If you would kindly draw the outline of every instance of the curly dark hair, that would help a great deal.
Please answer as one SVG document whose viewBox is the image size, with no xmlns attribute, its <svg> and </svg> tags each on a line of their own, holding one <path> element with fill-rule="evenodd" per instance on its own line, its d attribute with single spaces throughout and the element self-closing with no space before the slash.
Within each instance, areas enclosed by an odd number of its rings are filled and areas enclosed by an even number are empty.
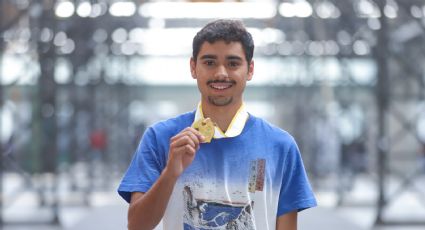
<svg viewBox="0 0 425 230">
<path fill-rule="evenodd" d="M 241 42 L 242 46 L 244 50 L 246 59 L 249 64 L 253 57 L 254 47 L 254 43 L 251 35 L 246 29 L 244 25 L 241 20 L 227 19 L 220 19 L 211 22 L 204 26 L 196 35 L 193 40 L 192 48 L 193 48 L 192 58 L 196 61 L 198 55 L 201 47 L 204 42 L 213 43 L 220 40 L 227 42 Z"/>
</svg>

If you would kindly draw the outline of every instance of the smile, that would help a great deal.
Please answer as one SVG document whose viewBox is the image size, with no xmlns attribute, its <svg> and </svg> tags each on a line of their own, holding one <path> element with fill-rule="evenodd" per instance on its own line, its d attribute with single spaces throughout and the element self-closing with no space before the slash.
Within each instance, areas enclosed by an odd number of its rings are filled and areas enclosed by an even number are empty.
<svg viewBox="0 0 425 230">
<path fill-rule="evenodd" d="M 209 82 L 208 86 L 209 85 L 212 88 L 216 90 L 224 90 L 232 87 L 234 83 L 235 82 Z"/>
</svg>

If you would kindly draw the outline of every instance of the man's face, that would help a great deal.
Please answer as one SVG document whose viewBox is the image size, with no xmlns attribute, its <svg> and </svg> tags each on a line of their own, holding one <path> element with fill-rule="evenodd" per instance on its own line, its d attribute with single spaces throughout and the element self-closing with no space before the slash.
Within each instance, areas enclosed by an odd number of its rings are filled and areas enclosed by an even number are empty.
<svg viewBox="0 0 425 230">
<path fill-rule="evenodd" d="M 248 65 L 243 48 L 240 42 L 233 42 L 227 43 L 223 41 L 217 41 L 213 43 L 204 42 L 201 47 L 196 62 L 192 58 L 190 64 L 192 77 L 197 80 L 198 87 L 202 96 L 202 102 L 203 104 L 207 103 L 216 106 L 224 106 L 231 105 L 240 106 L 242 102 L 242 95 L 247 81 L 251 80 L 253 73 L 254 65 L 252 61 Z"/>
</svg>

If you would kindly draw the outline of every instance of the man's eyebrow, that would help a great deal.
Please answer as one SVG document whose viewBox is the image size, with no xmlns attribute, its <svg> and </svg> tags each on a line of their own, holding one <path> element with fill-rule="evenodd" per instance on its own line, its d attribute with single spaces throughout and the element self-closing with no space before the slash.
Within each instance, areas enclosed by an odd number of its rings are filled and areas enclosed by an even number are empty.
<svg viewBox="0 0 425 230">
<path fill-rule="evenodd" d="M 218 59 L 217 55 L 207 54 L 200 57 L 201 60 L 210 59 Z M 237 60 L 242 61 L 243 59 L 242 57 L 235 55 L 230 55 L 225 57 L 227 58 L 225 59 L 230 60 Z"/>
<path fill-rule="evenodd" d="M 225 58 L 228 60 L 241 60 L 242 62 L 243 58 L 242 57 L 234 55 L 230 55 Z"/>
<path fill-rule="evenodd" d="M 201 60 L 206 59 L 217 59 L 217 57 L 218 56 L 214 55 L 207 54 L 200 57 Z"/>
</svg>

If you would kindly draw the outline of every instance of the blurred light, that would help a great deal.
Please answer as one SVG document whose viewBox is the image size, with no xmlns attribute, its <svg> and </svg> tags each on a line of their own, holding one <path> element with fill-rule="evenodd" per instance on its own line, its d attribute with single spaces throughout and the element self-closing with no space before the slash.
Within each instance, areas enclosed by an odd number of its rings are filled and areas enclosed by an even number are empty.
<svg viewBox="0 0 425 230">
<path fill-rule="evenodd" d="M 112 40 L 116 43 L 122 43 L 126 41 L 127 39 L 127 31 L 123 28 L 119 28 L 117 29 L 113 32 L 111 38 L 112 36 Z"/>
<path fill-rule="evenodd" d="M 344 30 L 337 32 L 337 38 L 338 42 L 342 45 L 350 45 L 352 43 L 352 39 L 350 34 L 346 31 Z"/>
<path fill-rule="evenodd" d="M 84 86 L 88 84 L 90 80 L 88 76 L 86 75 L 88 75 L 85 71 L 80 69 L 75 75 L 74 80 L 75 84 L 79 86 Z"/>
<path fill-rule="evenodd" d="M 285 35 L 281 30 L 269 27 L 262 30 L 263 40 L 267 43 L 281 43 L 284 39 L 285 41 Z"/>
<path fill-rule="evenodd" d="M 28 13 L 31 18 L 39 18 L 43 11 L 43 9 L 42 4 L 32 4 L 30 8 L 28 9 Z"/>
<path fill-rule="evenodd" d="M 312 15 L 313 11 L 312 7 L 309 2 L 305 1 L 299 1 L 294 3 L 296 13 L 295 16 L 299 17 L 304 18 L 308 17 Z"/>
<path fill-rule="evenodd" d="M 4 41 L 8 43 L 13 42 L 14 40 L 14 31 L 10 30 L 6 30 L 5 32 L 4 30 L 3 37 Z"/>
<path fill-rule="evenodd" d="M 322 43 L 318 41 L 310 41 L 307 46 L 306 49 L 307 53 L 314 56 L 320 56 L 324 54 L 324 48 Z"/>
<path fill-rule="evenodd" d="M 361 59 L 350 59 L 350 61 L 347 65 L 347 69 L 350 72 L 353 79 L 356 83 L 361 84 L 369 85 L 373 83 L 375 81 L 377 72 L 377 65 L 373 61 L 368 59 L 363 58 Z"/>
<path fill-rule="evenodd" d="M 129 106 L 129 119 L 132 124 L 140 124 L 146 122 L 148 113 L 145 112 L 149 110 L 148 109 L 146 105 L 145 105 L 143 101 L 135 100 L 133 102 L 132 100 Z"/>
<path fill-rule="evenodd" d="M 144 28 L 134 28 L 127 32 L 122 28 L 118 29 L 112 33 L 112 40 L 117 43 L 122 43 L 129 41 L 136 44 L 136 50 L 141 55 L 164 55 L 169 56 L 190 54 L 193 36 L 195 36 L 199 28 L 186 28 L 182 27 L 180 28 L 169 28 L 165 29 L 151 28 L 148 29 Z M 277 47 L 269 46 L 271 44 L 275 45 L 282 43 L 285 39 L 285 35 L 281 30 L 273 28 L 267 28 L 261 29 L 249 27 L 248 29 L 251 33 L 255 42 L 256 46 L 266 52 L 277 52 Z M 174 41 L 171 45 L 168 40 L 172 37 Z M 132 46 L 127 43 L 127 47 Z"/>
<path fill-rule="evenodd" d="M 379 30 L 381 27 L 381 25 L 380 21 L 376 18 L 369 18 L 367 21 L 367 23 L 370 29 L 375 30 Z"/>
<path fill-rule="evenodd" d="M 15 125 L 14 118 L 15 114 L 13 112 L 14 108 L 15 110 L 15 106 L 12 102 L 8 101 L 6 103 L 5 102 L 1 108 L 0 106 L 0 142 L 1 140 L 2 144 L 6 144 L 9 141 L 13 134 L 14 130 L 14 123 Z"/>
<path fill-rule="evenodd" d="M 40 35 L 40 41 L 42 42 L 46 42 L 46 43 L 51 41 L 52 40 L 54 36 L 53 31 L 49 28 L 45 27 L 41 30 Z"/>
<path fill-rule="evenodd" d="M 423 102 L 418 104 L 418 108 L 417 108 L 419 115 L 417 119 L 416 129 L 418 138 L 424 145 L 425 143 L 425 102 Z"/>
<path fill-rule="evenodd" d="M 3 84 L 7 85 L 12 83 L 18 79 L 24 69 L 24 63 L 19 61 L 17 57 L 9 55 L 4 55 L 2 61 L 2 66 L 0 74 L 0 84 Z"/>
<path fill-rule="evenodd" d="M 108 34 L 106 30 L 102 29 L 97 29 L 93 34 L 93 40 L 98 43 L 102 43 L 106 41 L 108 37 Z"/>
<path fill-rule="evenodd" d="M 75 48 L 75 43 L 71 38 L 70 40 L 69 38 L 65 40 L 65 44 L 60 48 L 61 53 L 64 54 L 69 54 L 73 52 Z"/>
<path fill-rule="evenodd" d="M 57 33 L 54 39 L 54 42 L 53 40 L 54 45 L 59 46 L 64 46 L 66 43 L 67 36 L 65 32 L 61 31 Z"/>
<path fill-rule="evenodd" d="M 131 42 L 127 42 L 129 41 L 125 42 L 121 45 L 121 53 L 125 55 L 134 55 L 137 51 L 137 45 Z"/>
<path fill-rule="evenodd" d="M 367 0 L 361 0 L 359 3 L 359 9 L 363 14 L 368 15 L 372 14 L 374 11 L 374 5 L 370 2 Z"/>
<path fill-rule="evenodd" d="M 31 38 L 31 32 L 29 28 L 21 28 L 23 29 L 19 29 L 19 41 L 24 42 L 29 42 Z"/>
<path fill-rule="evenodd" d="M 323 74 L 325 78 L 325 80 L 330 81 L 336 83 L 342 80 L 343 73 L 342 66 L 337 58 L 325 58 L 327 59 L 322 59 L 318 62 L 317 63 L 322 69 L 323 70 L 318 69 L 318 72 Z"/>
<path fill-rule="evenodd" d="M 279 5 L 279 13 L 284 17 L 294 17 L 295 15 L 295 8 L 293 4 L 288 2 L 284 2 Z"/>
<path fill-rule="evenodd" d="M 366 55 L 370 53 L 370 47 L 368 43 L 366 41 L 362 40 L 358 40 L 354 42 L 353 46 L 353 50 L 355 54 L 360 55 Z"/>
<path fill-rule="evenodd" d="M 144 30 L 141 28 L 134 28 L 130 30 L 129 35 L 129 40 L 132 42 L 137 42 L 141 41 L 142 37 L 143 39 Z"/>
<path fill-rule="evenodd" d="M 389 18 L 396 18 L 398 13 L 398 7 L 395 5 L 391 4 L 387 4 L 386 6 L 385 4 L 384 11 L 384 15 Z"/>
<path fill-rule="evenodd" d="M 107 6 L 105 2 L 99 2 L 94 4 L 93 3 L 91 10 L 90 17 L 94 18 L 97 17 L 104 15 L 107 11 L 108 10 Z"/>
<path fill-rule="evenodd" d="M 300 55 L 304 54 L 305 50 L 304 43 L 300 41 L 294 41 L 292 44 L 292 50 L 294 55 Z"/>
<path fill-rule="evenodd" d="M 55 12 L 56 16 L 63 18 L 67 18 L 72 16 L 74 14 L 75 8 L 74 4 L 72 2 L 68 1 L 64 1 L 57 3 L 57 4 L 55 8 Z"/>
<path fill-rule="evenodd" d="M 276 10 L 274 4 L 270 2 L 217 2 L 219 3 L 203 2 L 192 3 L 188 2 L 148 2 L 140 5 L 139 14 L 144 17 L 161 18 L 273 18 L 276 14 Z"/>
<path fill-rule="evenodd" d="M 13 48 L 16 54 L 24 54 L 28 52 L 29 50 L 29 43 L 27 42 L 19 41 L 21 42 L 17 42 Z"/>
<path fill-rule="evenodd" d="M 412 16 L 416 18 L 421 18 L 423 17 L 423 13 L 420 7 L 415 5 L 412 5 L 410 11 Z"/>
<path fill-rule="evenodd" d="M 150 29 L 151 28 L 164 28 L 165 26 L 165 20 L 161 18 L 151 18 L 148 23 Z"/>
<path fill-rule="evenodd" d="M 269 27 L 263 29 L 253 28 L 248 28 L 248 30 L 251 34 L 253 38 L 254 42 L 258 47 L 262 46 L 266 46 L 271 43 L 281 43 L 284 39 L 285 41 L 285 35 L 281 30 Z"/>
<path fill-rule="evenodd" d="M 8 85 L 11 84 L 21 85 L 32 84 L 36 83 L 36 79 L 39 75 L 40 71 L 40 66 L 38 62 L 34 60 L 34 58 L 30 55 L 20 55 L 12 54 L 6 51 L 2 56 L 2 68 L 0 68 L 0 84 Z"/>
<path fill-rule="evenodd" d="M 134 2 L 115 2 L 110 6 L 109 11 L 109 12 L 112 16 L 121 17 L 128 17 L 134 15 L 136 11 L 136 6 Z"/>
<path fill-rule="evenodd" d="M 72 74 L 71 72 L 72 66 L 70 62 L 63 58 L 58 58 L 58 61 L 57 59 L 55 67 L 54 72 L 55 70 L 54 76 L 55 82 L 59 84 L 64 84 L 68 83 L 73 79 L 71 78 Z"/>
<path fill-rule="evenodd" d="M 379 18 L 381 15 L 379 10 L 380 9 L 376 6 L 377 5 L 369 0 L 360 0 L 358 3 L 357 7 L 358 13 L 360 17 L 364 17 Z"/>
<path fill-rule="evenodd" d="M 274 55 L 278 52 L 277 47 L 275 44 L 267 44 L 260 49 L 264 55 L 269 56 Z"/>
<path fill-rule="evenodd" d="M 280 45 L 279 43 L 278 49 L 278 53 L 281 55 L 285 55 L 284 56 L 290 55 L 292 51 L 292 47 L 291 43 L 287 41 L 283 41 Z"/>
<path fill-rule="evenodd" d="M 142 55 L 163 55 L 167 56 L 180 55 L 185 55 L 190 54 L 191 48 L 191 42 L 199 28 L 180 28 L 158 29 L 144 29 L 136 28 L 130 32 L 130 40 L 139 44 L 138 53 Z M 171 37 L 173 39 L 173 43 L 168 42 Z"/>
<path fill-rule="evenodd" d="M 329 41 L 325 41 L 324 44 L 325 53 L 328 55 L 336 55 L 338 54 L 340 50 L 339 51 L 339 47 L 336 41 L 332 40 L 327 40 Z"/>
<path fill-rule="evenodd" d="M 298 1 L 294 3 L 285 2 L 280 4 L 279 7 L 279 13 L 284 17 L 296 17 L 305 18 L 311 16 L 313 12 L 313 9 L 309 2 L 302 0 L 303 1 Z"/>
<path fill-rule="evenodd" d="M 359 106 L 355 104 L 353 105 L 352 105 L 348 108 L 340 112 L 338 120 L 339 132 L 341 136 L 343 143 L 351 143 L 362 135 L 362 130 L 364 118 L 364 114 L 363 111 L 360 106 Z"/>
<path fill-rule="evenodd" d="M 78 5 L 77 10 L 77 14 L 81 17 L 89 17 L 91 13 L 92 9 L 92 7 L 90 3 L 91 2 L 84 1 L 86 2 L 82 2 Z"/>
<path fill-rule="evenodd" d="M 340 11 L 332 2 L 328 1 L 318 2 L 315 8 L 317 15 L 321 18 L 325 18 L 323 19 L 330 18 L 336 18 L 340 17 L 341 13 Z"/>
<path fill-rule="evenodd" d="M 121 47 L 120 44 L 116 43 L 112 43 L 110 48 L 113 55 L 122 55 L 121 51 Z"/>
</svg>

